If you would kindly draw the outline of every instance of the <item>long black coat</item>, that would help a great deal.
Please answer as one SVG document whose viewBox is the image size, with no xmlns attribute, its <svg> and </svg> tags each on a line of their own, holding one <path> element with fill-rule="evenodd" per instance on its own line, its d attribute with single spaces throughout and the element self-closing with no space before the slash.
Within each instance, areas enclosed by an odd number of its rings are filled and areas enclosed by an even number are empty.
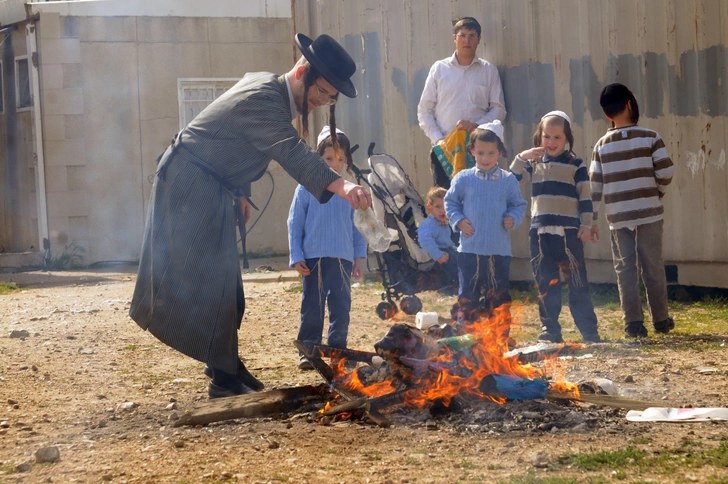
<svg viewBox="0 0 728 484">
<path fill-rule="evenodd" d="M 324 188 L 339 177 L 298 135 L 291 123 L 290 101 L 285 79 L 269 73 L 249 73 L 232 88 L 202 111 L 179 135 L 175 145 L 169 147 L 161 158 L 150 199 L 137 281 L 130 309 L 131 318 L 167 345 L 214 368 L 234 374 L 237 370 L 238 344 L 237 332 L 245 308 L 236 235 L 235 192 L 249 195 L 250 183 L 263 175 L 271 160 L 275 160 L 297 181 L 323 203 L 333 195 Z"/>
</svg>

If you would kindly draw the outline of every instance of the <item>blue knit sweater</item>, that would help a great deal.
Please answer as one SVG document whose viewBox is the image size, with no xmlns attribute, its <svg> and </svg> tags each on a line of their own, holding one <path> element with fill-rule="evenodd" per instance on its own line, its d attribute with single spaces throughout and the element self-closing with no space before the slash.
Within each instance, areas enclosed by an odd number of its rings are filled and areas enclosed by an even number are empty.
<svg viewBox="0 0 728 484">
<path fill-rule="evenodd" d="M 511 256 L 510 235 L 503 225 L 503 218 L 508 215 L 514 219 L 514 229 L 519 225 L 524 216 L 527 204 L 521 195 L 518 181 L 510 172 L 497 168 L 497 179 L 485 180 L 476 175 L 477 167 L 459 172 L 453 180 L 445 198 L 445 207 L 452 229 L 457 231 L 457 224 L 464 219 L 468 219 L 476 233 L 469 237 L 461 236 L 458 251 L 486 256 L 491 255 Z"/>
<path fill-rule="evenodd" d="M 303 186 L 299 185 L 296 189 L 289 213 L 288 222 L 288 230 L 290 257 L 290 266 L 293 267 L 296 263 L 312 258 L 329 257 L 340 258 L 354 263 L 354 258 L 365 258 L 367 254 L 366 241 L 359 231 L 355 227 L 353 221 L 354 212 L 349 203 L 336 195 L 324 204 L 319 203 Z"/>
<path fill-rule="evenodd" d="M 418 227 L 418 243 L 429 255 L 432 259 L 437 260 L 443 255 L 444 249 L 455 248 L 451 238 L 451 229 L 447 223 L 441 223 L 430 214 Z"/>
</svg>

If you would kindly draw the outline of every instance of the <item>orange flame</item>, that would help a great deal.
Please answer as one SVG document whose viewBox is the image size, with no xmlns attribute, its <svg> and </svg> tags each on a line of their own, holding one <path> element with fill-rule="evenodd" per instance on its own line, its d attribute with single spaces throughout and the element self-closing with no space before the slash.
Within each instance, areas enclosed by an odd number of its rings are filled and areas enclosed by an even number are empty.
<svg viewBox="0 0 728 484">
<path fill-rule="evenodd" d="M 508 352 L 509 332 L 512 324 L 511 311 L 511 304 L 505 304 L 493 311 L 491 317 L 482 317 L 467 326 L 466 330 L 474 344 L 466 351 L 454 351 L 444 346 L 437 355 L 430 359 L 429 371 L 418 372 L 408 384 L 410 390 L 405 393 L 405 405 L 423 407 L 434 400 L 440 399 L 445 406 L 449 406 L 452 398 L 458 395 L 468 395 L 491 400 L 498 403 L 505 403 L 506 399 L 500 395 L 489 393 L 486 388 L 481 388 L 483 380 L 490 375 L 506 375 L 524 379 L 544 379 L 544 371 L 529 364 L 523 364 L 518 360 L 518 356 L 504 357 L 504 353 Z M 362 384 L 356 371 L 349 373 L 343 372 L 344 362 L 340 361 L 336 369 L 338 386 L 372 397 L 384 396 L 397 390 L 391 381 L 386 381 L 369 385 Z M 560 383 L 558 389 L 578 398 L 578 389 L 574 383 Z M 513 310 L 520 310 L 519 306 L 514 304 Z"/>
</svg>

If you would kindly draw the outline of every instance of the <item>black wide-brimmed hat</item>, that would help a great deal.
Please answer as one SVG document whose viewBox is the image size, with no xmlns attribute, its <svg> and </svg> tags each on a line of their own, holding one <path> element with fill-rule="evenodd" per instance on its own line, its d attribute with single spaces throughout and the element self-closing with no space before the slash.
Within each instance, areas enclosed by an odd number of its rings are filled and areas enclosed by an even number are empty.
<svg viewBox="0 0 728 484">
<path fill-rule="evenodd" d="M 328 35 L 323 34 L 313 40 L 301 33 L 296 33 L 295 40 L 297 45 L 304 56 L 316 69 L 324 79 L 340 92 L 351 99 L 357 96 L 357 91 L 350 79 L 356 71 L 356 65 L 352 58 L 338 42 Z"/>
</svg>

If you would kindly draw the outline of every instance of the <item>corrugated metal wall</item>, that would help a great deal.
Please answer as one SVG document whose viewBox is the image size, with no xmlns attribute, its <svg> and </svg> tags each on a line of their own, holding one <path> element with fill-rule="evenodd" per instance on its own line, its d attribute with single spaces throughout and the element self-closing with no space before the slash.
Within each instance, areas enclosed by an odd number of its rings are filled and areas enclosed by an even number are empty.
<svg viewBox="0 0 728 484">
<path fill-rule="evenodd" d="M 513 154 L 526 148 L 541 115 L 552 109 L 561 109 L 572 115 L 577 154 L 589 160 L 592 147 L 608 128 L 598 103 L 600 89 L 609 82 L 625 82 L 636 94 L 642 115 L 640 124 L 660 132 L 678 169 L 665 201 L 666 211 L 664 256 L 668 263 L 708 261 L 728 263 L 728 176 L 725 165 L 728 128 L 728 0 L 448 0 L 341 0 L 337 1 L 295 0 L 296 29 L 314 36 L 325 32 L 340 40 L 361 67 L 354 81 L 360 93 L 358 99 L 342 101 L 337 111 L 340 125 L 360 145 L 377 142 L 377 150 L 391 154 L 403 164 L 421 193 L 430 186 L 429 142 L 418 126 L 416 108 L 429 69 L 434 61 L 451 55 L 454 50 L 450 20 L 466 15 L 478 18 L 484 30 L 478 54 L 499 67 L 507 106 L 506 132 L 508 153 Z M 588 258 L 612 261 L 607 238 L 588 248 Z M 513 237 L 514 255 L 527 258 L 526 229 L 523 225 Z M 363 164 L 364 149 L 354 157 Z M 607 233 L 606 222 L 601 220 L 602 232 Z M 530 195 L 530 187 L 525 186 L 524 196 Z"/>
</svg>

